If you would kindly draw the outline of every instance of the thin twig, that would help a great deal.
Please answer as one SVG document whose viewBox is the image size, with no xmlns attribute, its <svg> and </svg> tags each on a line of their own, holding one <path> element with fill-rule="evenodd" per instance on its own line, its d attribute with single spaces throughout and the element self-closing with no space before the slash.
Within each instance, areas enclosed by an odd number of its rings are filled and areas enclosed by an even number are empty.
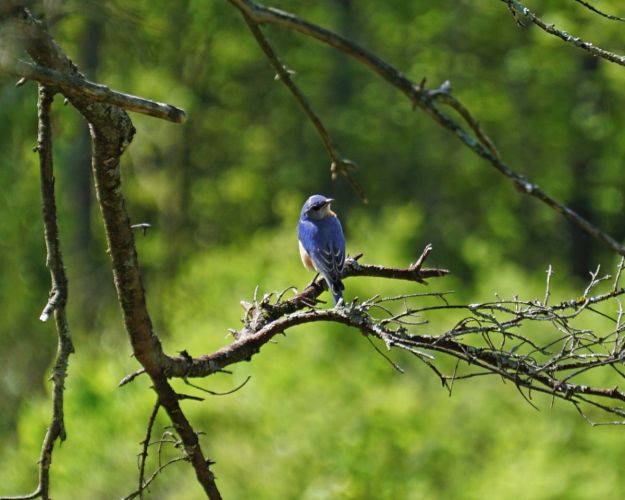
<svg viewBox="0 0 625 500">
<path fill-rule="evenodd" d="M 154 405 L 147 424 L 146 436 L 142 442 L 142 450 L 139 456 L 139 464 L 138 462 L 139 474 L 138 487 L 137 491 L 140 498 L 143 498 L 143 492 L 147 485 L 144 481 L 146 460 L 148 456 L 148 448 L 150 444 L 151 436 L 155 420 L 161 403 L 157 400 Z"/>
<path fill-rule="evenodd" d="M 620 21 L 625 21 L 625 17 L 616 16 L 604 12 L 595 7 L 589 3 L 583 0 L 573 0 L 590 10 L 601 16 L 611 20 Z"/>
<path fill-rule="evenodd" d="M 516 0 L 500 0 L 508 5 L 509 9 L 517 12 L 547 33 L 559 38 L 565 42 L 581 49 L 595 56 L 619 65 L 625 66 L 625 56 L 620 55 L 601 48 L 576 36 L 572 35 L 565 31 L 556 28 L 554 24 L 549 24 L 544 21 L 531 10 L 520 2 Z"/>
<path fill-rule="evenodd" d="M 344 176 L 361 198 L 366 202 L 366 196 L 362 187 L 351 172 L 356 168 L 356 164 L 352 161 L 342 157 L 338 151 L 328 131 L 319 116 L 313 109 L 306 97 L 294 82 L 291 76 L 292 72 L 287 69 L 280 60 L 273 48 L 257 24 L 244 10 L 240 10 L 252 34 L 259 45 L 276 71 L 278 79 L 284 84 L 297 100 L 316 129 L 331 159 L 331 171 L 334 178 L 337 172 Z"/>
</svg>

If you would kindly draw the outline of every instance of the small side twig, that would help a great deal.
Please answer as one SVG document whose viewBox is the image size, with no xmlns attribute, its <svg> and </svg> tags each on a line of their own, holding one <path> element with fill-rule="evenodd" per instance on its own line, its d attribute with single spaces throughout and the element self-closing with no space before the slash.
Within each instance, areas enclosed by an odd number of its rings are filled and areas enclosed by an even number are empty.
<svg viewBox="0 0 625 500">
<path fill-rule="evenodd" d="M 144 481 L 146 460 L 148 456 L 148 448 L 150 444 L 152 431 L 157 414 L 160 407 L 160 402 L 157 400 L 149 417 L 147 427 L 146 436 L 142 442 L 142 450 L 139 456 L 138 469 L 139 467 L 139 476 L 137 492 L 140 498 L 143 498 L 143 492 L 147 485 Z"/>
</svg>

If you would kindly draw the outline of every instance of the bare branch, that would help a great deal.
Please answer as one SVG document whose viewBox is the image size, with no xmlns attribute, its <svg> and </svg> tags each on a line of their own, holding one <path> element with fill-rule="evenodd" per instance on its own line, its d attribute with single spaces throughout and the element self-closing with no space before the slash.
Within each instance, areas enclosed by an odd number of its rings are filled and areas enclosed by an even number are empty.
<svg viewBox="0 0 625 500">
<path fill-rule="evenodd" d="M 328 131 L 318 115 L 312 108 L 308 100 L 299 88 L 294 82 L 291 76 L 291 72 L 282 63 L 269 42 L 255 21 L 247 14 L 245 10 L 240 10 L 252 34 L 276 71 L 277 77 L 290 91 L 299 103 L 315 127 L 332 161 L 331 166 L 331 171 L 334 178 L 337 172 L 344 176 L 361 198 L 366 202 L 366 196 L 362 187 L 354 177 L 351 171 L 356 168 L 356 164 L 352 161 L 342 157 L 336 148 Z"/>
<path fill-rule="evenodd" d="M 210 467 L 211 461 L 205 458 L 196 433 L 180 407 L 178 396 L 168 382 L 163 369 L 165 356 L 158 338 L 153 330 L 147 307 L 133 234 L 121 185 L 120 157 L 132 140 L 135 130 L 126 112 L 121 108 L 93 101 L 92 97 L 85 97 L 83 90 L 68 86 L 63 88 L 63 93 L 89 123 L 92 139 L 92 162 L 97 196 L 103 217 L 108 246 L 112 262 L 114 280 L 126 327 L 135 356 L 144 367 L 151 379 L 160 403 L 166 411 L 182 441 L 188 461 L 192 464 L 197 479 L 210 499 L 221 499 L 220 494 Z M 81 77 L 78 70 L 37 20 L 24 7 L 14 7 L 0 21 L 13 29 L 13 35 L 24 47 L 36 64 L 71 77 Z"/>
<path fill-rule="evenodd" d="M 74 349 L 66 316 L 65 307 L 67 299 L 68 287 L 60 246 L 57 221 L 52 154 L 52 139 L 50 119 L 50 112 L 54 91 L 44 86 L 39 86 L 38 114 L 39 134 L 37 147 L 40 159 L 41 188 L 42 192 L 44 230 L 47 252 L 47 260 L 52 282 L 49 301 L 42 314 L 42 319 L 53 311 L 58 338 L 57 355 L 51 378 L 53 382 L 53 418 L 45 437 L 39 462 L 40 473 L 39 482 L 41 497 L 45 500 L 49 497 L 49 473 L 54 445 L 57 439 L 65 440 L 66 436 L 64 421 L 64 385 L 67 374 L 68 360 Z"/>
<path fill-rule="evenodd" d="M 246 310 L 243 329 L 235 334 L 236 341 L 212 354 L 193 358 L 188 355 L 176 359 L 169 372 L 170 376 L 201 377 L 217 372 L 232 364 L 248 360 L 276 336 L 295 326 L 315 322 L 330 322 L 344 324 L 368 336 L 376 337 L 384 342 L 388 348 L 398 348 L 411 353 L 433 370 L 450 392 L 454 381 L 490 374 L 512 382 L 530 405 L 537 406 L 531 395 L 538 392 L 579 406 L 588 405 L 625 418 L 625 409 L 620 406 L 611 406 L 601 403 L 602 398 L 625 404 L 625 392 L 615 387 L 603 387 L 588 385 L 580 380 L 587 372 L 603 366 L 614 368 L 622 379 L 625 375 L 619 369 L 625 358 L 625 334 L 620 326 L 622 311 L 619 299 L 625 292 L 622 288 L 591 296 L 585 295 L 607 281 L 607 277 L 600 277 L 598 269 L 593 272 L 582 297 L 548 306 L 552 270 L 548 272 L 546 298 L 531 300 L 514 299 L 474 304 L 451 304 L 446 299 L 442 304 L 424 305 L 423 300 L 443 297 L 443 291 L 424 294 L 409 294 L 392 298 L 373 298 L 360 303 L 355 301 L 340 307 L 321 309 L 303 304 L 301 295 L 309 293 L 308 304 L 318 296 L 320 285 L 316 283 L 289 301 L 270 303 L 271 294 L 266 294 L 262 300 L 256 297 Z M 471 314 L 459 322 L 454 320 L 450 328 L 434 335 L 412 332 L 428 324 L 421 315 L 439 313 L 449 316 L 450 312 L 465 309 Z M 586 311 L 599 314 L 617 325 L 608 334 L 600 335 L 590 330 L 576 328 L 572 322 Z M 542 321 L 553 326 L 553 333 L 543 338 L 533 338 L 523 333 L 521 327 Z M 457 360 L 453 373 L 446 376 L 439 368 L 434 353 L 444 354 Z M 615 301 L 618 314 L 616 319 L 590 306 Z M 403 305 L 404 309 L 394 313 L 388 308 L 392 304 Z M 373 316 L 375 310 L 381 311 L 383 318 Z M 469 373 L 460 370 L 459 366 L 465 366 Z M 394 369 L 402 370 L 392 361 Z"/>
<path fill-rule="evenodd" d="M 576 36 L 572 35 L 565 31 L 556 28 L 554 24 L 548 24 L 527 7 L 517 0 L 500 0 L 508 5 L 509 9 L 513 12 L 519 13 L 547 33 L 561 39 L 565 42 L 581 49 L 595 56 L 619 65 L 625 66 L 625 57 L 601 48 Z M 588 7 L 589 4 L 575 0 Z"/>
<path fill-rule="evenodd" d="M 83 97 L 94 101 L 117 106 L 126 110 L 143 114 L 177 123 L 183 123 L 186 119 L 186 114 L 183 110 L 172 105 L 163 103 L 116 91 L 104 85 L 91 82 L 79 74 L 69 75 L 49 68 L 18 60 L 12 73 L 30 80 L 34 80 L 54 88 L 63 94 L 67 93 L 72 94 L 79 91 Z"/>
<path fill-rule="evenodd" d="M 601 16 L 611 20 L 621 21 L 625 21 L 625 17 L 616 16 L 614 15 L 608 14 L 598 9 L 591 4 L 583 0 L 573 0 L 590 10 Z"/>
<path fill-rule="evenodd" d="M 38 137 L 37 150 L 39 155 L 44 231 L 44 236 L 47 252 L 47 265 L 50 271 L 51 283 L 50 297 L 41 316 L 42 321 L 48 320 L 49 315 L 54 314 L 56 330 L 58 338 L 56 359 L 52 372 L 51 379 L 53 383 L 52 412 L 51 422 L 43 441 L 39 462 L 39 479 L 37 489 L 31 494 L 13 497 L 0 497 L 4 500 L 22 498 L 36 498 L 49 499 L 50 479 L 50 470 L 54 447 L 57 440 L 64 441 L 66 437 L 64 418 L 64 389 L 69 357 L 74 351 L 65 311 L 68 289 L 67 280 L 60 247 L 54 183 L 52 147 L 52 138 L 50 118 L 51 106 L 55 91 L 40 84 L 38 94 Z"/>
<path fill-rule="evenodd" d="M 228 0 L 235 6 L 249 19 L 257 24 L 270 24 L 309 36 L 342 52 L 368 67 L 390 84 L 398 89 L 408 97 L 414 106 L 419 107 L 440 125 L 449 130 L 469 148 L 488 162 L 502 174 L 509 178 L 519 192 L 535 197 L 547 205 L 584 231 L 605 244 L 618 254 L 625 256 L 625 247 L 612 237 L 569 208 L 553 198 L 524 176 L 516 172 L 506 163 L 499 158 L 496 150 L 485 134 L 477 133 L 480 129 L 476 127 L 478 122 L 460 102 L 449 98 L 450 91 L 432 93 L 419 84 L 414 83 L 401 72 L 385 61 L 356 43 L 338 34 L 300 18 L 291 13 L 258 4 L 250 0 Z M 475 138 L 436 106 L 436 99 L 444 95 L 442 102 L 449 105 L 462 116 L 476 133 Z M 514 0 L 502 0 L 510 7 L 519 3 Z M 625 64 L 625 59 L 612 55 L 616 59 Z"/>
</svg>

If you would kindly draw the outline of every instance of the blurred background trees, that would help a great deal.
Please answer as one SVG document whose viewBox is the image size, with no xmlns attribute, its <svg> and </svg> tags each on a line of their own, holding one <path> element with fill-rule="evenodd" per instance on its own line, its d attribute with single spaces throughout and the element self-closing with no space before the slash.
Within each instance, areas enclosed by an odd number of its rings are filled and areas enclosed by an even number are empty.
<svg viewBox="0 0 625 500">
<path fill-rule="evenodd" d="M 431 284 L 470 300 L 501 295 L 541 293 L 547 264 L 555 268 L 554 286 L 564 297 L 577 292 L 596 265 L 613 268 L 616 257 L 549 209 L 515 192 L 509 183 L 450 135 L 411 107 L 397 92 L 345 57 L 298 35 L 266 27 L 266 32 L 346 156 L 360 164 L 356 174 L 370 201 L 365 206 L 344 179 L 330 179 L 329 161 L 311 125 L 269 67 L 237 11 L 226 2 L 105 1 L 58 0 L 30 5 L 88 78 L 125 91 L 178 105 L 188 111 L 188 121 L 181 126 L 133 115 L 138 133 L 124 160 L 125 186 L 133 222 L 149 222 L 154 228 L 138 241 L 153 318 L 168 350 L 206 353 L 223 344 L 227 328 L 239 326 L 239 300 L 249 298 L 258 283 L 267 291 L 308 284 L 310 276 L 299 267 L 295 226 L 302 201 L 316 191 L 336 198 L 351 253 L 364 252 L 367 261 L 399 266 L 415 260 L 426 242 L 434 243 L 433 263 L 451 269 L 454 278 Z M 207 446 L 227 498 L 490 498 L 619 497 L 625 485 L 616 465 L 624 459 L 619 428 L 591 428 L 568 408 L 542 403 L 540 414 L 524 403 L 514 389 L 491 380 L 458 387 L 451 399 L 424 368 L 416 365 L 401 377 L 353 335 L 344 335 L 339 327 L 313 327 L 285 339 L 227 377 L 209 381 L 225 391 L 252 374 L 251 384 L 237 394 L 191 407 L 192 417 L 209 431 Z M 625 235 L 622 222 L 625 84 L 625 69 L 588 56 L 531 27 L 518 27 L 502 2 L 461 0 L 450 2 L 286 0 L 274 4 L 344 34 L 383 56 L 417 82 L 425 76 L 432 86 L 450 79 L 456 95 L 471 109 L 508 163 L 620 241 Z M 135 368 L 119 317 L 90 177 L 88 132 L 80 115 L 57 99 L 55 106 L 55 157 L 61 228 L 70 284 L 69 314 L 76 344 L 66 391 L 69 440 L 60 448 L 53 473 L 59 499 L 80 493 L 92 498 L 121 497 L 133 489 L 131 473 L 151 402 L 142 380 L 118 390 L 117 381 Z M 30 486 L 47 411 L 46 380 L 54 347 L 52 327 L 37 320 L 49 290 L 41 228 L 35 134 L 35 84 L 14 88 L 14 79 L 0 73 L 0 263 L 0 367 L 1 494 Z M 625 25 L 597 17 L 573 2 L 550 0 L 536 4 L 543 18 L 611 50 L 621 50 Z M 188 470 L 162 477 L 158 489 L 164 499 L 200 496 Z M 366 279 L 348 286 L 347 297 L 371 295 Z M 604 0 L 596 5 L 619 14 L 620 2 Z M 392 293 L 395 285 L 384 283 L 381 292 Z"/>
</svg>

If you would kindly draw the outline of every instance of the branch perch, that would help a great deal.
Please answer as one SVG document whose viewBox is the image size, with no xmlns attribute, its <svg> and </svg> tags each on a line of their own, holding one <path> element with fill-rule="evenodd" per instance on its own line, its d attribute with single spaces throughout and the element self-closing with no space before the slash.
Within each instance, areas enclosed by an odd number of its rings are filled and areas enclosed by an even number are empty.
<svg viewBox="0 0 625 500">
<path fill-rule="evenodd" d="M 623 420 L 608 423 L 625 423 L 625 392 L 616 387 L 599 387 L 575 381 L 594 368 L 611 365 L 622 379 L 625 375 L 618 369 L 625 358 L 625 332 L 619 322 L 594 309 L 593 305 L 615 300 L 622 311 L 618 298 L 625 294 L 625 288 L 612 287 L 608 292 L 587 295 L 550 306 L 539 300 L 499 299 L 495 302 L 461 305 L 449 304 L 441 292 L 407 295 L 390 298 L 372 298 L 361 303 L 353 302 L 343 307 L 320 309 L 302 302 L 302 294 L 309 293 L 314 297 L 320 284 L 315 283 L 300 295 L 288 301 L 271 304 L 269 295 L 249 308 L 244 319 L 244 328 L 236 334 L 237 341 L 211 354 L 192 359 L 189 355 L 176 360 L 174 368 L 185 370 L 185 374 L 170 372 L 169 376 L 201 377 L 221 371 L 228 366 L 243 361 L 249 361 L 266 343 L 295 326 L 318 322 L 340 323 L 384 342 L 389 349 L 396 348 L 412 353 L 434 371 L 449 389 L 448 381 L 461 380 L 476 376 L 496 375 L 512 382 L 531 405 L 531 392 L 542 393 L 571 403 L 594 425 L 580 405 L 587 405 L 618 416 Z M 428 323 L 421 317 L 438 312 L 447 315 L 453 310 L 468 312 L 466 317 L 438 334 L 413 333 L 408 329 L 425 328 Z M 585 312 L 610 319 L 617 325 L 611 333 L 596 333 L 575 327 L 573 322 Z M 459 373 L 457 364 L 451 375 L 443 375 L 434 363 L 435 358 L 426 352 L 439 353 L 453 358 L 475 372 Z M 534 322 L 545 322 L 553 325 L 553 334 L 541 340 L 524 335 L 519 328 Z M 592 273 L 591 282 L 584 292 L 589 294 L 607 280 L 597 278 L 598 272 Z M 443 299 L 441 305 L 427 305 L 422 302 L 427 297 Z M 392 312 L 388 307 L 390 302 L 405 305 L 399 313 Z M 607 406 L 602 400 L 617 401 L 621 406 Z M 382 318 L 373 315 L 374 310 L 382 311 Z M 550 288 L 550 277 L 548 272 L 546 289 Z"/>
</svg>

